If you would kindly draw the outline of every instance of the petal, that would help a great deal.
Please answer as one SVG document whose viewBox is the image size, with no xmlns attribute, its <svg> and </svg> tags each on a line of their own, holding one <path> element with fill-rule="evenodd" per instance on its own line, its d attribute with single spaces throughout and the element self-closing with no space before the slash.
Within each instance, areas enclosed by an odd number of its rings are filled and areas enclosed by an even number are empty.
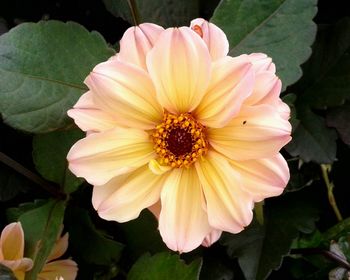
<svg viewBox="0 0 350 280">
<path fill-rule="evenodd" d="M 204 202 L 202 191 L 196 172 L 193 168 L 173 169 L 169 175 L 164 185 L 161 195 L 161 201 L 162 207 L 159 219 L 159 230 L 164 242 L 172 250 L 182 252 L 188 252 L 198 247 L 210 230 L 208 223 L 208 219 L 203 206 Z"/>
<path fill-rule="evenodd" d="M 210 226 L 218 230 L 234 233 L 238 233 L 251 222 L 253 215 L 252 211 L 253 205 L 253 201 L 251 195 L 243 190 L 241 180 L 239 173 L 234 170 L 225 158 L 216 152 L 210 151 L 203 160 L 197 161 L 195 165 L 204 193 L 207 205 L 207 211 Z"/>
<path fill-rule="evenodd" d="M 117 124 L 117 119 L 110 114 L 104 111 L 97 107 L 97 106 L 93 101 L 93 92 L 89 91 L 83 94 L 75 105 L 73 109 L 68 110 L 67 115 L 73 118 L 77 126 L 84 131 L 88 131 L 99 132 L 107 130 L 116 126 Z"/>
<path fill-rule="evenodd" d="M 157 220 L 159 220 L 160 213 L 161 209 L 161 201 L 159 200 L 158 202 L 154 204 L 149 207 L 148 208 L 149 211 L 154 215 Z"/>
<path fill-rule="evenodd" d="M 120 51 L 118 55 L 118 59 L 127 62 L 132 63 L 146 70 L 147 69 L 146 62 L 146 54 L 150 51 L 157 40 L 161 32 L 164 31 L 163 27 L 150 23 L 144 23 L 137 26 L 133 26 L 127 29 L 124 34 L 120 42 Z"/>
<path fill-rule="evenodd" d="M 205 238 L 202 243 L 202 246 L 207 247 L 209 247 L 214 243 L 219 240 L 220 236 L 221 238 L 222 231 L 220 230 L 213 229 Z"/>
<path fill-rule="evenodd" d="M 90 184 L 97 185 L 102 185 L 106 183 L 113 177 L 132 171 L 141 166 L 149 162 L 154 156 L 153 146 L 147 133 L 141 130 L 128 128 L 120 128 L 118 127 L 104 132 L 91 134 L 75 143 L 69 152 L 67 156 L 69 163 L 69 168 L 76 176 L 85 178 Z"/>
<path fill-rule="evenodd" d="M 1 234 L 0 241 L 0 249 L 2 253 L 4 260 L 16 260 L 21 259 L 23 258 L 24 248 L 24 233 L 20 222 L 15 222 L 6 226 L 3 230 Z"/>
<path fill-rule="evenodd" d="M 0 264 L 4 265 L 12 270 L 12 271 L 17 272 L 23 272 L 31 270 L 33 266 L 33 261 L 29 258 L 19 258 L 21 259 L 11 260 L 2 260 L 1 259 Z"/>
<path fill-rule="evenodd" d="M 150 75 L 156 88 L 158 100 L 164 108 L 173 113 L 191 112 L 200 102 L 204 94 L 210 80 L 211 62 L 210 54 L 203 40 L 193 31 L 187 27 L 181 27 L 179 28 L 169 28 L 162 33 L 154 47 L 147 56 L 147 64 Z"/>
<path fill-rule="evenodd" d="M 278 109 L 268 105 L 259 105 L 257 106 L 244 106 L 237 117 L 233 118 L 227 126 L 223 128 L 213 129 L 208 129 L 208 136 L 209 142 L 217 151 L 234 160 L 243 160 L 264 158 L 276 155 L 284 145 L 286 145 L 291 139 L 291 126 L 289 122 L 281 117 Z"/>
<path fill-rule="evenodd" d="M 164 176 L 160 176 L 153 174 L 149 169 L 147 164 L 129 174 L 121 179 L 117 177 L 113 179 L 103 186 L 96 186 L 93 190 L 93 204 L 96 208 L 100 217 L 106 220 L 114 220 L 120 222 L 125 222 L 137 218 L 142 210 L 156 203 L 159 199 L 161 189 L 164 183 Z"/>
<path fill-rule="evenodd" d="M 276 68 L 274 63 L 272 62 L 272 58 L 268 57 L 266 54 L 262 53 L 253 53 L 249 55 L 249 58 L 253 65 L 255 72 L 258 73 L 262 71 L 267 71 L 273 73 L 277 72 L 276 71 Z"/>
<path fill-rule="evenodd" d="M 287 163 L 281 154 L 268 158 L 256 160 L 240 161 L 230 161 L 231 165 L 236 171 L 240 173 L 242 182 L 243 188 L 253 196 L 255 202 L 258 202 L 266 198 L 280 195 L 284 190 L 288 182 L 290 177 L 289 170 Z"/>
<path fill-rule="evenodd" d="M 269 104 L 275 106 L 281 92 L 282 85 L 281 81 L 275 74 L 265 71 L 264 71 L 257 74 L 256 77 L 253 92 L 245 101 L 245 104 L 248 105 Z"/>
<path fill-rule="evenodd" d="M 62 256 L 66 251 L 68 247 L 68 241 L 69 235 L 67 232 L 65 235 L 57 240 L 50 254 L 47 258 L 47 262 L 48 261 L 54 260 Z"/>
<path fill-rule="evenodd" d="M 229 50 L 229 43 L 225 34 L 221 29 L 214 24 L 207 21 L 201 18 L 198 18 L 191 21 L 191 28 L 197 32 L 203 39 L 207 46 L 211 56 L 213 60 L 216 60 L 223 57 L 227 55 Z"/>
<path fill-rule="evenodd" d="M 65 260 L 61 260 L 55 261 L 45 264 L 42 270 L 38 275 L 38 280 L 56 280 L 56 278 L 63 277 L 64 280 L 73 280 L 76 278 L 78 269 L 77 265 L 74 261 L 67 259 Z"/>
<path fill-rule="evenodd" d="M 195 111 L 196 118 L 205 126 L 218 128 L 225 125 L 238 113 L 243 102 L 252 92 L 254 84 L 254 73 L 250 63 L 246 55 L 233 58 L 228 56 L 216 61 L 213 65 L 213 69 L 210 83 L 207 92 L 198 106 Z"/>
<path fill-rule="evenodd" d="M 133 127 L 143 129 L 151 129 L 162 120 L 163 110 L 156 99 L 155 92 L 152 82 L 147 73 L 142 69 L 127 63 L 116 60 L 111 60 L 97 65 L 86 79 L 85 82 L 91 90 L 95 93 L 94 100 L 99 107 L 113 116 L 124 126 Z"/>
</svg>

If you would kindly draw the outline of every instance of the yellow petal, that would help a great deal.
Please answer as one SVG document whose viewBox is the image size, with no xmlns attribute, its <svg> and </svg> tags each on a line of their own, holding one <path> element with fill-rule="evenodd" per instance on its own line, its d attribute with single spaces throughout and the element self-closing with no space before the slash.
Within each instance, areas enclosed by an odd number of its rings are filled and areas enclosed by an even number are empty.
<svg viewBox="0 0 350 280">
<path fill-rule="evenodd" d="M 268 105 L 260 105 L 256 106 L 242 106 L 239 115 L 231 120 L 226 127 L 208 130 L 208 136 L 210 144 L 218 151 L 228 157 L 234 160 L 243 160 L 264 158 L 276 155 L 284 145 L 290 141 L 291 127 L 290 123 L 285 119 L 281 117 L 278 109 Z"/>
<path fill-rule="evenodd" d="M 281 154 L 268 158 L 256 160 L 240 161 L 230 161 L 232 166 L 241 176 L 242 186 L 245 190 L 251 194 L 255 202 L 259 202 L 266 198 L 280 195 L 284 190 L 288 182 L 290 177 L 288 165 L 287 163 Z"/>
<path fill-rule="evenodd" d="M 24 248 L 24 235 L 22 227 L 20 222 L 15 222 L 6 226 L 3 230 L 1 234 L 0 241 L 0 250 L 5 261 L 6 260 L 18 260 L 23 258 Z"/>
<path fill-rule="evenodd" d="M 117 177 L 111 180 L 106 184 L 102 186 L 96 186 L 93 190 L 93 204 L 98 212 L 99 216 L 106 220 L 114 220 L 120 222 L 125 222 L 137 218 L 142 210 L 156 203 L 159 199 L 161 189 L 164 183 L 164 176 L 154 175 L 149 169 L 147 164 L 123 177 L 122 179 Z"/>
<path fill-rule="evenodd" d="M 97 65 L 86 79 L 85 82 L 94 93 L 94 102 L 103 110 L 115 117 L 119 122 L 125 126 L 143 129 L 153 129 L 155 125 L 162 120 L 163 110 L 157 100 L 154 87 L 150 78 L 147 72 L 133 65 L 114 59 Z"/>
<path fill-rule="evenodd" d="M 40 280 L 56 280 L 56 276 L 58 278 L 63 277 L 64 280 L 73 280 L 76 278 L 78 269 L 77 265 L 74 261 L 66 259 L 67 260 L 61 260 L 55 261 L 45 264 L 42 270 L 38 275 L 37 279 Z"/>
<path fill-rule="evenodd" d="M 161 33 L 154 47 L 147 56 L 147 64 L 150 75 L 156 88 L 158 100 L 164 108 L 173 113 L 191 112 L 200 102 L 204 94 L 210 80 L 211 60 L 209 52 L 203 40 L 193 31 L 187 27 L 182 27 L 178 28 L 170 28 Z"/>
<path fill-rule="evenodd" d="M 15 272 L 19 272 L 19 274 L 19 275 L 23 275 L 20 272 L 25 272 L 30 270 L 33 266 L 33 262 L 31 259 L 27 258 L 19 258 L 21 259 L 13 260 L 1 260 L 0 263 L 5 266 L 9 268 L 13 271 Z"/>
<path fill-rule="evenodd" d="M 69 235 L 67 232 L 65 235 L 61 237 L 56 241 L 54 246 L 50 254 L 47 259 L 47 262 L 54 260 L 62 256 L 66 251 L 68 247 L 68 241 Z"/>
<path fill-rule="evenodd" d="M 228 54 L 229 48 L 229 44 L 226 36 L 224 32 L 218 27 L 214 24 L 207 21 L 201 18 L 198 18 L 191 21 L 191 28 L 195 30 L 202 38 L 207 46 L 213 61 L 224 57 Z"/>
<path fill-rule="evenodd" d="M 128 128 L 118 128 L 118 127 L 104 132 L 91 134 L 75 143 L 69 152 L 67 156 L 69 163 L 69 168 L 76 176 L 85 178 L 90 184 L 97 185 L 102 185 L 106 183 L 114 177 L 132 171 L 141 166 L 149 162 L 155 155 L 153 149 L 153 143 L 151 142 L 147 133 L 141 130 Z"/>
<path fill-rule="evenodd" d="M 160 34 L 164 29 L 160 26 L 150 23 L 144 23 L 137 26 L 133 26 L 126 30 L 120 42 L 120 51 L 118 55 L 118 59 L 127 62 L 132 63 L 146 70 L 147 69 L 146 62 L 146 54 L 150 51 L 157 40 Z"/>
<path fill-rule="evenodd" d="M 223 231 L 227 231 L 233 233 L 238 233 L 251 222 L 253 216 L 252 212 L 253 204 L 253 200 L 250 194 L 243 190 L 240 175 L 231 167 L 226 158 L 215 152 L 210 151 L 203 160 L 196 161 L 195 165 L 204 193 L 207 206 L 207 210 L 209 222 L 212 228 Z"/>
<path fill-rule="evenodd" d="M 163 240 L 170 249 L 181 252 L 188 252 L 198 247 L 210 230 L 207 215 L 204 209 L 204 200 L 200 184 L 196 173 L 193 168 L 172 169 L 165 183 L 161 195 L 161 204 L 162 206 L 159 219 L 159 229 Z"/>
<path fill-rule="evenodd" d="M 243 55 L 233 58 L 227 56 L 213 63 L 213 69 L 210 83 L 206 93 L 198 107 L 196 109 L 194 113 L 197 119 L 206 126 L 215 128 L 222 127 L 225 125 L 239 112 L 241 105 L 244 101 L 252 92 L 254 85 L 254 73 L 252 69 L 252 66 L 247 57 L 247 55 Z"/>
<path fill-rule="evenodd" d="M 90 90 L 80 97 L 78 101 L 74 106 L 74 108 L 69 110 L 67 113 L 71 118 L 73 118 L 77 126 L 84 131 L 88 131 L 99 132 L 107 130 L 114 127 L 118 124 L 117 119 L 110 114 L 104 111 L 97 107 L 97 106 L 93 101 L 93 94 Z"/>
</svg>

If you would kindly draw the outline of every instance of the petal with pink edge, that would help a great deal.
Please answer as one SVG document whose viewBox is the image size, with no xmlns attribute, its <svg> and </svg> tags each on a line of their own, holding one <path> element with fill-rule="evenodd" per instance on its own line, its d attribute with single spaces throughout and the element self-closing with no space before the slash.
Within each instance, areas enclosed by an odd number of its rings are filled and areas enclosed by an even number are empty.
<svg viewBox="0 0 350 280">
<path fill-rule="evenodd" d="M 112 220 L 120 222 L 125 222 L 137 218 L 142 210 L 156 203 L 160 197 L 160 192 L 164 182 L 166 175 L 159 176 L 150 171 L 147 165 L 142 167 L 128 174 L 128 175 L 121 179 L 117 177 L 111 180 L 106 184 L 102 186 L 95 186 L 93 190 L 93 202 L 100 217 L 106 220 Z"/>
<path fill-rule="evenodd" d="M 90 131 L 95 132 L 99 132 L 107 130 L 114 127 L 118 124 L 117 119 L 110 114 L 104 111 L 97 107 L 97 106 L 93 101 L 93 92 L 89 91 L 83 94 L 75 105 L 73 109 L 68 110 L 67 115 L 73 118 L 77 126 L 81 129 L 86 132 Z"/>
<path fill-rule="evenodd" d="M 55 261 L 45 264 L 42 270 L 38 275 L 38 280 L 57 280 L 55 279 L 61 277 L 65 280 L 75 280 L 77 275 L 78 268 L 76 263 L 74 261 L 66 259 L 67 260 L 61 260 Z"/>
<path fill-rule="evenodd" d="M 204 209 L 204 200 L 198 176 L 192 167 L 187 169 L 173 169 L 165 182 L 161 195 L 161 202 L 162 206 L 159 219 L 159 230 L 164 242 L 172 250 L 182 252 L 188 252 L 196 248 L 201 244 L 203 240 L 210 232 L 207 215 Z"/>
<path fill-rule="evenodd" d="M 144 23 L 137 26 L 133 26 L 127 29 L 124 34 L 120 42 L 120 51 L 118 54 L 118 58 L 119 60 L 134 64 L 146 70 L 147 69 L 146 62 L 146 54 L 150 51 L 157 40 L 161 32 L 164 31 L 163 27 L 150 23 Z"/>
<path fill-rule="evenodd" d="M 198 18 L 191 21 L 191 28 L 199 34 L 207 45 L 208 49 L 213 60 L 216 60 L 226 56 L 229 50 L 229 43 L 225 34 L 221 29 L 214 24 L 207 21 L 201 18 Z"/>
<path fill-rule="evenodd" d="M 242 187 L 251 194 L 255 202 L 259 202 L 266 198 L 280 195 L 284 190 L 288 182 L 290 177 L 288 165 L 282 155 L 278 153 L 278 155 L 268 158 L 256 160 L 240 161 L 230 161 L 231 166 L 241 175 Z"/>
<path fill-rule="evenodd" d="M 206 126 L 218 128 L 224 126 L 238 113 L 243 102 L 252 92 L 254 85 L 254 73 L 251 64 L 245 55 L 233 58 L 231 57 L 225 57 L 213 63 L 212 74 L 210 84 L 204 97 L 194 113 L 197 119 Z"/>
<path fill-rule="evenodd" d="M 104 132 L 91 134 L 75 143 L 69 152 L 67 156 L 69 163 L 69 168 L 75 176 L 85 178 L 90 184 L 97 185 L 102 185 L 106 183 L 114 177 L 134 170 L 148 163 L 155 155 L 153 149 L 153 143 L 151 142 L 147 133 L 141 130 L 128 128 L 122 128 L 118 127 Z"/>
<path fill-rule="evenodd" d="M 202 243 L 202 246 L 207 247 L 209 247 L 214 243 L 219 240 L 220 236 L 221 238 L 222 231 L 220 230 L 213 229 L 205 238 Z"/>
<path fill-rule="evenodd" d="M 283 146 L 287 144 L 291 139 L 291 125 L 287 120 L 282 118 L 277 108 L 265 104 L 256 106 L 242 106 L 239 115 L 231 120 L 226 127 L 215 129 L 208 129 L 208 136 L 209 142 L 217 151 L 234 160 L 245 160 L 271 157 L 277 154 Z"/>
<path fill-rule="evenodd" d="M 262 71 L 267 71 L 273 73 L 277 72 L 276 71 L 276 68 L 274 63 L 272 62 L 272 58 L 268 57 L 266 54 L 262 53 L 251 53 L 253 54 L 249 54 L 249 58 L 253 65 L 255 72 L 258 73 Z"/>
<path fill-rule="evenodd" d="M 124 126 L 143 129 L 151 129 L 162 120 L 163 110 L 157 101 L 154 88 L 151 80 L 147 72 L 133 65 L 116 60 L 113 60 L 98 64 L 86 79 L 85 82 L 94 93 L 94 102 L 103 110 L 115 117 Z"/>
<path fill-rule="evenodd" d="M 194 31 L 187 27 L 182 27 L 178 28 L 170 28 L 161 33 L 154 47 L 147 56 L 147 64 L 149 72 L 157 91 L 157 97 L 161 105 L 169 111 L 173 113 L 179 113 L 190 112 L 195 109 L 200 102 L 204 94 L 210 80 L 211 64 L 211 60 L 209 52 L 204 42 Z"/>
<path fill-rule="evenodd" d="M 252 210 L 253 206 L 253 200 L 250 194 L 242 189 L 242 181 L 239 174 L 229 163 L 226 158 L 215 152 L 210 151 L 204 159 L 196 162 L 195 165 L 204 193 L 207 206 L 208 217 L 210 226 L 215 229 L 228 232 L 235 233 L 242 231 L 244 227 L 248 225 L 251 221 L 253 216 Z"/>
<path fill-rule="evenodd" d="M 67 232 L 65 235 L 61 237 L 56 241 L 50 254 L 47 258 L 47 262 L 53 260 L 54 260 L 62 256 L 66 251 L 68 247 L 68 241 L 69 235 Z"/>
</svg>

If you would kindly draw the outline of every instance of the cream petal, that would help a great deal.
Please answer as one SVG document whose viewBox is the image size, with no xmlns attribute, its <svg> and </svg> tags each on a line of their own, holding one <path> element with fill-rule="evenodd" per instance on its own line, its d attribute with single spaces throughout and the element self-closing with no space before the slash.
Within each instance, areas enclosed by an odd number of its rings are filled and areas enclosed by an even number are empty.
<svg viewBox="0 0 350 280">
<path fill-rule="evenodd" d="M 151 142 L 147 133 L 141 130 L 128 128 L 122 128 L 118 127 L 104 132 L 91 134 L 75 143 L 69 152 L 67 156 L 69 163 L 69 168 L 76 176 L 85 178 L 90 184 L 97 185 L 102 185 L 106 183 L 114 177 L 134 170 L 143 165 L 148 163 L 155 155 L 153 148 L 153 143 Z"/>
<path fill-rule="evenodd" d="M 274 74 L 276 72 L 276 68 L 274 63 L 272 62 L 272 58 L 268 57 L 266 54 L 262 53 L 253 53 L 249 55 L 249 58 L 253 65 L 253 67 L 256 73 L 258 73 L 262 71 L 268 71 Z"/>
<path fill-rule="evenodd" d="M 212 228 L 233 233 L 238 233 L 251 222 L 253 215 L 252 211 L 253 205 L 253 200 L 250 194 L 243 190 L 240 174 L 233 169 L 225 157 L 215 152 L 210 151 L 203 160 L 196 161 L 195 165 L 204 193 L 207 206 L 207 210 L 209 222 Z"/>
<path fill-rule="evenodd" d="M 127 63 L 116 60 L 113 60 L 98 64 L 86 79 L 85 82 L 94 93 L 94 102 L 103 110 L 115 117 L 121 123 L 125 126 L 143 129 L 153 129 L 155 125 L 162 121 L 163 110 L 157 100 L 154 87 L 148 73 L 140 68 Z"/>
<path fill-rule="evenodd" d="M 47 258 L 47 262 L 57 259 L 63 255 L 66 251 L 68 247 L 68 241 L 69 235 L 67 232 L 65 235 L 61 237 L 56 241 L 50 254 Z"/>
<path fill-rule="evenodd" d="M 210 229 L 208 222 L 207 214 L 204 209 L 204 200 L 200 184 L 196 173 L 193 168 L 173 169 L 168 176 L 161 193 L 161 202 L 162 206 L 159 219 L 159 230 L 164 242 L 172 250 L 182 252 L 188 252 L 198 247 L 209 233 Z"/>
<path fill-rule="evenodd" d="M 281 117 L 277 108 L 265 104 L 256 106 L 242 106 L 240 113 L 237 117 L 233 118 L 227 126 L 223 128 L 213 129 L 208 129 L 208 136 L 209 142 L 215 150 L 234 160 L 244 160 L 264 158 L 276 155 L 284 145 L 286 145 L 291 139 L 291 126 L 289 122 Z"/>
<path fill-rule="evenodd" d="M 207 247 L 209 247 L 214 243 L 219 240 L 220 236 L 221 238 L 222 231 L 220 230 L 213 229 L 205 238 L 202 243 L 202 246 Z"/>
<path fill-rule="evenodd" d="M 156 88 L 158 100 L 164 108 L 173 113 L 191 112 L 200 102 L 208 85 L 210 79 L 211 65 L 211 60 L 209 52 L 203 40 L 193 31 L 187 27 L 181 27 L 179 28 L 171 28 L 167 29 L 160 35 L 158 40 L 154 47 L 147 55 L 147 64 L 150 75 Z"/>
<path fill-rule="evenodd" d="M 164 176 L 159 176 L 152 173 L 149 169 L 147 165 L 146 165 L 132 172 L 122 179 L 123 183 L 118 185 L 121 180 L 117 178 L 110 181 L 105 185 L 94 187 L 93 194 L 93 201 L 95 196 L 101 202 L 97 203 L 95 198 L 94 206 L 98 204 L 97 210 L 100 217 L 106 220 L 114 220 L 120 222 L 125 222 L 137 218 L 142 210 L 156 203 L 159 199 L 161 189 L 164 183 Z M 113 192 L 105 189 L 110 189 L 114 190 Z M 110 193 L 107 198 L 106 193 Z"/>
<path fill-rule="evenodd" d="M 281 154 L 268 158 L 256 160 L 240 161 L 230 161 L 230 163 L 235 170 L 240 173 L 241 177 L 242 184 L 244 189 L 251 194 L 255 202 L 259 202 L 266 198 L 280 195 L 284 190 L 288 182 L 290 177 L 288 165 L 287 163 Z"/>
<path fill-rule="evenodd" d="M 198 18 L 191 21 L 191 28 L 199 34 L 207 45 L 208 49 L 213 60 L 216 60 L 226 56 L 229 50 L 229 43 L 225 34 L 221 29 L 214 24 L 207 21 L 201 18 Z"/>
<path fill-rule="evenodd" d="M 69 117 L 73 118 L 77 126 L 84 131 L 88 131 L 99 132 L 107 130 L 114 127 L 118 124 L 117 119 L 110 114 L 104 111 L 97 107 L 97 106 L 93 101 L 93 92 L 89 91 L 83 94 L 75 105 L 73 109 L 69 109 L 67 113 Z"/>
<path fill-rule="evenodd" d="M 275 106 L 281 92 L 282 85 L 281 81 L 275 74 L 265 71 L 256 74 L 256 77 L 253 92 L 245 101 L 245 105 L 249 105 L 268 104 Z"/>
<path fill-rule="evenodd" d="M 8 261 L 21 259 L 23 258 L 24 248 L 24 233 L 20 222 L 15 222 L 6 226 L 3 230 L 1 234 L 0 241 L 0 250 L 5 261 L 6 260 L 10 260 Z"/>
<path fill-rule="evenodd" d="M 58 277 L 63 277 L 64 280 L 73 280 L 76 278 L 78 269 L 77 265 L 74 261 L 67 259 L 65 260 L 61 260 L 55 261 L 45 264 L 42 270 L 38 275 L 37 279 L 40 280 L 55 280 L 57 276 Z"/>
<path fill-rule="evenodd" d="M 146 56 L 148 52 L 152 49 L 159 36 L 162 31 L 164 31 L 163 27 L 150 23 L 144 23 L 137 26 L 133 26 L 127 29 L 124 34 L 120 42 L 120 51 L 118 55 L 119 60 L 127 62 L 132 63 L 146 70 L 147 69 L 146 62 Z"/>
<path fill-rule="evenodd" d="M 227 56 L 213 63 L 212 74 L 210 83 L 206 93 L 198 107 L 196 109 L 194 113 L 197 119 L 206 126 L 216 128 L 225 126 L 239 111 L 242 103 L 252 92 L 254 84 L 254 73 L 251 64 L 246 55 L 242 55 L 234 58 Z"/>
</svg>

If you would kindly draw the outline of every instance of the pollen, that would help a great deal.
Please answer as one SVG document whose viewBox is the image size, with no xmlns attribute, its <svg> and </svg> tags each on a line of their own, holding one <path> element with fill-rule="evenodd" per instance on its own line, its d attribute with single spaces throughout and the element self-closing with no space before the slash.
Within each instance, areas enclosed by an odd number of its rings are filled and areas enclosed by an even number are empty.
<svg viewBox="0 0 350 280">
<path fill-rule="evenodd" d="M 190 113 L 185 113 L 178 115 L 167 113 L 165 113 L 162 123 L 156 126 L 156 127 L 153 131 L 152 136 L 154 144 L 154 150 L 158 155 L 160 164 L 170 166 L 175 168 L 188 167 L 201 157 L 207 153 L 207 146 L 208 148 L 205 132 L 205 126 L 201 125 Z"/>
</svg>

